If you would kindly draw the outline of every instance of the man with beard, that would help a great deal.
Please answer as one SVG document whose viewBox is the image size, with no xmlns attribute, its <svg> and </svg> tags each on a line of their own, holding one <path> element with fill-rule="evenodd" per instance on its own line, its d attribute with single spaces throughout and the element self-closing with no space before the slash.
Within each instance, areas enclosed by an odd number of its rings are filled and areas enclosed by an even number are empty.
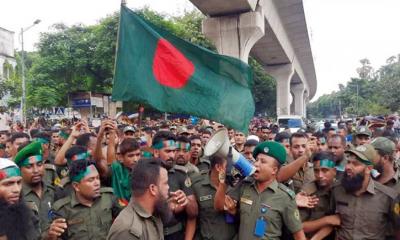
<svg viewBox="0 0 400 240">
<path fill-rule="evenodd" d="M 161 161 L 154 159 L 143 159 L 134 167 L 132 175 L 132 197 L 127 207 L 118 215 L 110 229 L 107 240 L 147 240 L 164 239 L 163 222 L 168 222 L 171 215 L 167 200 L 169 188 L 167 170 L 161 166 Z"/>
<path fill-rule="evenodd" d="M 319 200 L 317 205 L 313 208 L 301 208 L 300 211 L 301 218 L 303 222 L 303 229 L 309 239 L 334 239 L 332 232 L 335 227 L 340 225 L 340 219 L 338 215 L 334 215 L 334 208 L 330 201 L 331 197 L 331 190 L 335 181 L 336 172 L 334 158 L 333 154 L 328 152 L 317 152 L 312 158 L 315 179 L 316 180 L 304 186 L 303 187 L 302 191 L 309 195 L 315 195 Z"/>
<path fill-rule="evenodd" d="M 196 166 L 189 162 L 190 158 L 190 152 L 191 146 L 190 141 L 187 137 L 183 136 L 179 136 L 177 139 L 177 144 L 175 160 L 176 165 L 174 166 L 177 168 L 183 167 L 183 170 L 187 172 L 189 176 L 190 176 L 195 173 L 199 173 L 199 169 Z"/>
<path fill-rule="evenodd" d="M 378 157 L 375 158 L 373 163 L 375 169 L 379 172 L 379 176 L 376 177 L 375 180 L 384 185 L 393 189 L 398 193 L 400 193 L 400 185 L 399 172 L 395 170 L 394 165 L 394 155 L 396 147 L 392 141 L 387 138 L 383 137 L 378 137 L 371 142 L 371 145 L 374 147 L 378 154 Z M 392 226 L 387 230 L 386 239 L 395 239 L 393 235 L 394 231 Z"/>
<path fill-rule="evenodd" d="M 120 159 L 116 159 L 115 151 L 117 142 L 117 128 L 114 122 L 107 120 L 102 122 L 98 135 L 96 148 L 94 157 L 96 161 L 101 178 L 105 182 L 110 182 L 115 194 L 124 205 L 127 205 L 131 197 L 131 173 L 133 168 L 137 163 L 141 157 L 141 151 L 139 143 L 134 138 L 125 138 L 119 145 L 119 155 Z M 102 154 L 102 141 L 106 130 L 106 128 L 109 134 L 109 141 L 107 153 L 107 161 Z M 110 162 L 110 167 L 108 164 Z"/>
<path fill-rule="evenodd" d="M 372 161 L 376 156 L 376 152 L 370 144 L 365 144 L 345 152 L 348 153 L 347 162 L 345 169 L 345 173 L 341 181 L 341 184 L 333 189 L 333 201 L 336 208 L 336 213 L 340 214 L 341 224 L 337 231 L 337 239 L 385 239 L 386 231 L 392 222 L 395 230 L 399 231 L 399 209 L 398 194 L 392 189 L 385 186 L 380 183 L 373 180 L 371 176 L 372 166 Z"/>
<path fill-rule="evenodd" d="M 198 135 L 194 135 L 190 137 L 191 150 L 190 148 L 190 162 L 198 168 L 200 172 L 207 172 L 210 168 L 210 163 L 209 159 L 203 156 L 203 152 L 201 140 L 199 136 Z"/>
<path fill-rule="evenodd" d="M 176 140 L 175 135 L 168 131 L 160 131 L 153 137 L 153 153 L 155 158 L 160 158 L 168 172 L 168 184 L 175 204 L 169 204 L 172 208 L 173 216 L 171 220 L 164 223 L 164 233 L 165 239 L 183 239 L 184 237 L 187 239 L 192 239 L 194 235 L 196 226 L 195 225 L 195 219 L 197 216 L 197 203 L 191 188 L 191 181 L 186 172 L 178 168 L 175 168 Z M 184 227 L 185 221 L 186 223 L 186 227 Z M 187 216 L 187 221 L 185 220 Z"/>
<path fill-rule="evenodd" d="M 26 205 L 21 196 L 22 183 L 22 179 L 20 170 L 15 163 L 7 159 L 0 159 L 0 239 L 13 240 L 22 240 L 39 239 L 40 237 L 39 223 L 37 218 L 33 215 L 31 210 Z"/>
<path fill-rule="evenodd" d="M 47 239 L 51 240 L 55 240 L 59 238 L 72 240 L 85 239 L 101 239 L 105 240 L 112 223 L 114 217 L 118 215 L 120 209 L 114 196 L 111 188 L 101 188 L 99 174 L 93 162 L 85 160 L 71 162 L 69 175 L 72 182 L 73 192 L 68 196 L 55 202 L 49 216 L 54 219 L 47 232 Z"/>
<path fill-rule="evenodd" d="M 303 231 L 299 213 L 295 200 L 295 194 L 285 186 L 276 181 L 276 176 L 280 166 L 286 162 L 286 152 L 283 146 L 276 142 L 267 141 L 259 144 L 255 149 L 253 154 L 256 161 L 254 165 L 256 170 L 252 178 L 248 178 L 236 185 L 232 192 L 227 193 L 238 203 L 240 223 L 238 235 L 238 240 L 257 239 L 269 239 L 273 240 L 282 238 L 284 228 L 288 230 L 296 240 L 300 239 L 305 240 L 305 236 Z M 221 181 L 217 189 L 214 202 L 215 209 L 222 212 L 224 209 L 227 186 L 224 181 Z M 220 177 L 225 180 L 225 175 Z"/>
<path fill-rule="evenodd" d="M 25 146 L 20 146 L 21 150 L 16 154 L 14 161 L 20 167 L 23 181 L 22 188 L 22 194 L 29 207 L 33 210 L 35 215 L 39 217 L 41 231 L 43 231 L 47 228 L 48 222 L 48 213 L 54 201 L 55 193 L 55 188 L 44 181 L 43 177 L 44 175 L 44 165 L 42 157 L 42 144 L 39 142 L 33 142 Z"/>
</svg>

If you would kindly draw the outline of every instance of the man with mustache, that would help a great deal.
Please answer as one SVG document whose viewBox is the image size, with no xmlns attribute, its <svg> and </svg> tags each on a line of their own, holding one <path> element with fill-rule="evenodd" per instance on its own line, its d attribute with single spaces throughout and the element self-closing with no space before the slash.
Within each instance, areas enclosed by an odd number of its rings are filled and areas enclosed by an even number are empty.
<svg viewBox="0 0 400 240">
<path fill-rule="evenodd" d="M 257 145 L 253 154 L 256 161 L 254 165 L 256 170 L 252 178 L 248 178 L 236 185 L 233 191 L 228 193 L 237 203 L 240 222 L 238 237 L 239 240 L 257 239 L 273 239 L 271 240 L 283 239 L 283 229 L 287 229 L 291 234 L 295 240 L 306 240 L 303 230 L 299 212 L 296 205 L 295 196 L 294 192 L 289 189 L 284 185 L 277 182 L 276 177 L 280 167 L 286 163 L 286 152 L 284 147 L 277 142 L 267 141 Z M 218 186 L 214 201 L 214 206 L 217 211 L 224 211 L 225 199 L 227 187 L 224 180 L 225 177 L 220 177 L 222 180 Z"/>
<path fill-rule="evenodd" d="M 155 158 L 160 158 L 168 173 L 168 182 L 171 196 L 174 201 L 169 204 L 173 213 L 173 216 L 170 221 L 164 223 L 164 235 L 166 240 L 183 239 L 192 239 L 194 235 L 196 227 L 195 222 L 195 218 L 197 217 L 198 209 L 197 203 L 191 188 L 191 181 L 186 172 L 187 171 L 175 167 L 175 157 L 177 149 L 176 138 L 172 132 L 166 131 L 159 131 L 153 138 L 153 153 Z M 183 226 L 186 221 L 186 227 Z"/>
<path fill-rule="evenodd" d="M 385 239 L 386 231 L 392 222 L 398 232 L 399 230 L 399 209 L 398 194 L 392 189 L 385 186 L 378 182 L 374 181 L 370 175 L 373 168 L 372 164 L 373 160 L 376 156 L 376 152 L 370 144 L 364 144 L 347 151 L 347 162 L 345 168 L 345 172 L 340 185 L 333 189 L 333 201 L 336 208 L 336 213 L 340 214 L 341 226 L 337 230 L 337 239 Z"/>
<path fill-rule="evenodd" d="M 196 135 L 192 135 L 190 138 L 191 147 L 190 152 L 190 162 L 196 166 L 199 170 L 201 172 L 207 172 L 210 168 L 210 160 L 204 156 L 203 157 L 203 152 L 201 139 L 200 136 Z"/>
<path fill-rule="evenodd" d="M 177 150 L 175 158 L 175 163 L 176 163 L 175 167 L 178 168 L 183 167 L 183 170 L 187 172 L 190 176 L 195 173 L 199 173 L 199 169 L 189 161 L 190 159 L 190 153 L 191 145 L 190 141 L 187 137 L 183 136 L 179 136 L 177 139 L 177 146 L 176 150 Z"/>
<path fill-rule="evenodd" d="M 22 194 L 27 204 L 33 211 L 40 221 L 40 228 L 43 232 L 48 226 L 48 213 L 54 201 L 55 195 L 55 188 L 43 179 L 45 169 L 42 154 L 42 144 L 39 142 L 32 142 L 25 146 L 23 145 L 19 147 L 21 148 L 15 157 L 14 161 L 20 168 L 23 181 L 22 182 Z"/>
<path fill-rule="evenodd" d="M 15 240 L 39 239 L 40 235 L 39 224 L 38 220 L 32 213 L 22 198 L 21 192 L 22 188 L 22 179 L 20 170 L 15 163 L 7 159 L 0 158 L 0 239 Z"/>
<path fill-rule="evenodd" d="M 112 219 L 118 215 L 120 208 L 113 194 L 112 188 L 100 188 L 100 178 L 94 162 L 85 160 L 71 162 L 69 174 L 72 183 L 73 189 L 72 193 L 68 196 L 55 202 L 49 215 L 53 220 L 47 232 L 47 239 L 55 239 L 59 238 L 66 239 L 105 239 L 112 224 Z"/>
</svg>

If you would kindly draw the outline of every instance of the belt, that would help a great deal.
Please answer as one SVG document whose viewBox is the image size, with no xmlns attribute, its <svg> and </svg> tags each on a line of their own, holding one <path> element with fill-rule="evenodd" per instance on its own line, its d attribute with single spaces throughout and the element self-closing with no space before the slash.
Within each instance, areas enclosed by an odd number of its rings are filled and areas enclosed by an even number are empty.
<svg viewBox="0 0 400 240">
<path fill-rule="evenodd" d="M 164 227 L 164 236 L 167 236 L 180 231 L 183 230 L 183 224 L 180 222 L 170 227 Z"/>
</svg>

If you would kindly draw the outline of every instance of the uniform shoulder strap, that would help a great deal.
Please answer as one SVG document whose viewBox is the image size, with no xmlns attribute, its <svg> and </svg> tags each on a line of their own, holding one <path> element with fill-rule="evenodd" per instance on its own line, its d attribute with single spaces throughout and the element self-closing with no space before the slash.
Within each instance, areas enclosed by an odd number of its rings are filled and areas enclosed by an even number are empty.
<svg viewBox="0 0 400 240">
<path fill-rule="evenodd" d="M 69 177 L 65 177 L 60 180 L 60 184 L 59 184 L 61 188 L 65 188 L 66 184 L 70 183 L 70 178 Z"/>
<path fill-rule="evenodd" d="M 109 187 L 104 187 L 100 188 L 100 193 L 109 193 L 113 194 L 114 193 L 113 188 Z"/>
<path fill-rule="evenodd" d="M 183 172 L 184 172 L 186 175 L 188 171 L 186 167 L 184 166 L 179 165 L 175 165 L 174 168 L 174 169 L 178 171 Z"/>
<path fill-rule="evenodd" d="M 390 198 L 395 199 L 397 198 L 398 194 L 395 190 L 376 181 L 374 181 L 374 182 L 376 189 L 377 189 L 390 197 Z"/>
<path fill-rule="evenodd" d="M 202 173 L 202 172 L 200 173 L 194 173 L 190 176 L 192 184 L 192 185 L 196 183 L 201 181 L 204 178 L 205 174 L 206 173 Z"/>
<path fill-rule="evenodd" d="M 113 203 L 113 189 L 109 187 L 105 187 L 100 189 L 101 195 L 101 202 L 100 204 L 102 209 L 110 209 L 112 207 Z M 111 215 L 111 212 L 110 213 Z"/>
<path fill-rule="evenodd" d="M 56 166 L 52 164 L 46 163 L 45 165 L 44 163 L 44 168 L 48 170 L 51 170 L 56 171 Z"/>
<path fill-rule="evenodd" d="M 53 209 L 56 211 L 58 211 L 64 206 L 70 203 L 71 201 L 71 196 L 66 196 L 68 197 L 65 197 L 56 201 L 53 205 Z"/>
<path fill-rule="evenodd" d="M 296 196 L 294 191 L 293 191 L 289 188 L 283 184 L 281 183 L 278 184 L 279 189 L 280 189 L 284 192 L 289 195 L 291 199 L 295 199 L 295 195 Z"/>
</svg>

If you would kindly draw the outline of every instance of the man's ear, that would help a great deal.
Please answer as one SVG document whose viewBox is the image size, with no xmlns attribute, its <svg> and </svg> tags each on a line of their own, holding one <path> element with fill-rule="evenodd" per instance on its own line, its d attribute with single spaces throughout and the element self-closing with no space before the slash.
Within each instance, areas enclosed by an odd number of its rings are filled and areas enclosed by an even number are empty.
<svg viewBox="0 0 400 240">
<path fill-rule="evenodd" d="M 155 158 L 159 158 L 160 154 L 159 150 L 160 151 L 161 150 L 155 149 L 153 149 L 153 155 Z"/>
<path fill-rule="evenodd" d="M 156 196 L 157 194 L 158 189 L 156 185 L 154 184 L 150 184 L 149 187 L 149 191 L 151 195 Z"/>
<path fill-rule="evenodd" d="M 72 186 L 75 191 L 76 192 L 80 192 L 79 183 L 76 182 L 72 182 Z"/>
</svg>

